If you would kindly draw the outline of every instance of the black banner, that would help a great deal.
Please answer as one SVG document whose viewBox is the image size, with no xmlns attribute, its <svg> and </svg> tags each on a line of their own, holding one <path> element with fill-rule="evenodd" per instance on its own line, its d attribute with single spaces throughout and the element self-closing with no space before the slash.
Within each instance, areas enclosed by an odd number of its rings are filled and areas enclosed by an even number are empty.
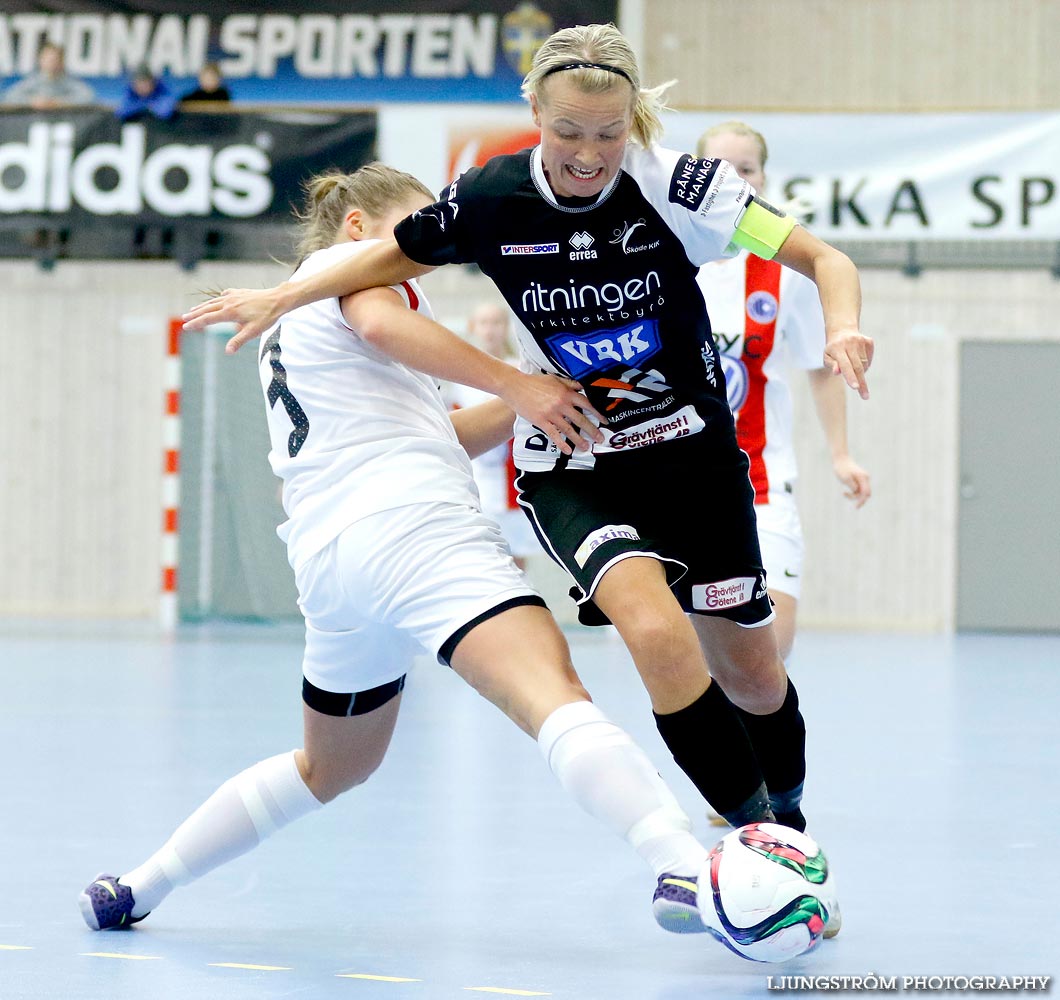
<svg viewBox="0 0 1060 1000">
<path fill-rule="evenodd" d="M 65 46 L 67 71 L 92 85 L 100 102 L 116 103 L 130 69 L 144 62 L 178 94 L 193 89 L 198 71 L 206 61 L 217 61 L 235 101 L 368 104 L 396 101 L 519 101 L 519 84 L 540 44 L 555 30 L 579 24 L 615 22 L 618 0 L 312 0 L 307 4 L 283 5 L 265 0 L 229 0 L 218 9 L 200 0 L 142 0 L 133 3 L 78 0 L 44 3 L 7 0 L 0 16 L 0 88 L 31 72 L 38 46 L 46 37 Z"/>
<path fill-rule="evenodd" d="M 108 111 L 75 110 L 50 112 L 0 111 L 0 256 L 21 256 L 40 251 L 42 239 L 56 256 L 101 257 L 136 256 L 135 238 L 178 245 L 181 254 L 192 258 L 245 256 L 245 241 L 264 224 L 286 225 L 292 221 L 291 207 L 300 201 L 303 180 L 330 167 L 351 171 L 375 158 L 376 115 L 368 112 L 183 112 L 170 122 L 147 120 L 122 124 Z M 152 255 L 171 256 L 165 245 L 154 245 Z"/>
</svg>

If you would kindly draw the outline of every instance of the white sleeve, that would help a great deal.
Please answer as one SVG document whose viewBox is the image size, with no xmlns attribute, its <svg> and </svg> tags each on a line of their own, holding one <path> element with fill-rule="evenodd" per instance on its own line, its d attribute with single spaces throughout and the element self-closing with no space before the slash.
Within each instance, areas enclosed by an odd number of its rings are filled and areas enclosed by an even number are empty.
<svg viewBox="0 0 1060 1000">
<path fill-rule="evenodd" d="M 822 309 L 816 285 L 812 281 L 801 274 L 785 267 L 782 273 L 781 296 L 781 325 L 790 363 L 794 368 L 815 369 L 824 366 L 825 331 Z"/>
<path fill-rule="evenodd" d="M 340 243 L 314 253 L 303 262 L 293 276 L 292 280 L 301 280 L 361 251 L 376 240 L 363 240 Z M 413 279 L 409 279 L 391 287 L 409 308 L 434 320 L 434 315 L 429 303 L 417 281 Z M 336 297 L 323 301 L 321 306 L 330 321 L 353 332 L 357 333 L 347 322 L 341 308 L 341 298 Z"/>
<path fill-rule="evenodd" d="M 727 160 L 702 158 L 659 147 L 647 150 L 631 145 L 623 165 L 625 170 L 637 181 L 644 196 L 659 213 L 682 243 L 690 261 L 698 266 L 719 258 L 733 256 L 739 249 L 731 242 L 736 228 L 755 191 Z"/>
</svg>

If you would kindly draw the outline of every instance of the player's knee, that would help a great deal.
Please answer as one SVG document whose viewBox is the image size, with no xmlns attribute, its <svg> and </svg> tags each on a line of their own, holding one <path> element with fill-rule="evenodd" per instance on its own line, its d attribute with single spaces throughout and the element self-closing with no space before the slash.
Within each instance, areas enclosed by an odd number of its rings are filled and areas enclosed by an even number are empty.
<svg viewBox="0 0 1060 1000">
<path fill-rule="evenodd" d="M 534 738 L 544 720 L 561 705 L 577 701 L 592 701 L 589 695 L 569 663 L 565 670 L 559 662 L 540 663 L 518 676 L 522 682 L 493 685 L 489 690 L 478 689 L 480 694 L 487 698 L 521 729 Z"/>
<path fill-rule="evenodd" d="M 681 672 L 686 661 L 699 661 L 701 657 L 698 640 L 684 616 L 674 617 L 636 614 L 632 615 L 618 626 L 623 639 L 638 664 L 661 676 L 676 671 Z"/>
<path fill-rule="evenodd" d="M 787 688 L 787 677 L 779 657 L 773 654 L 768 656 L 750 657 L 742 661 L 738 659 L 724 670 L 715 670 L 712 663 L 712 672 L 732 701 L 741 708 L 755 714 L 770 714 L 778 710 L 783 703 Z"/>
<path fill-rule="evenodd" d="M 330 802 L 345 792 L 365 782 L 378 769 L 381 759 L 366 759 L 355 761 L 336 761 L 322 760 L 318 761 L 306 754 L 304 758 L 304 765 L 300 766 L 303 779 L 314 796 L 322 803 Z"/>
</svg>

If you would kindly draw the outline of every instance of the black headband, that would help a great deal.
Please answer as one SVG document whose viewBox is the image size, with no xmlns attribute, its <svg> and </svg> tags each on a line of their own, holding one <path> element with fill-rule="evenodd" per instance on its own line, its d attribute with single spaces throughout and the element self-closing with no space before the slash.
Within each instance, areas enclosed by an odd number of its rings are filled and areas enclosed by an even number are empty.
<svg viewBox="0 0 1060 1000">
<path fill-rule="evenodd" d="M 543 79 L 554 73 L 569 70 L 585 68 L 593 68 L 603 70 L 622 77 L 626 79 L 633 85 L 633 81 L 631 77 L 627 72 L 620 68 L 612 65 L 593 62 L 574 62 L 555 66 L 546 71 L 542 76 Z"/>
</svg>

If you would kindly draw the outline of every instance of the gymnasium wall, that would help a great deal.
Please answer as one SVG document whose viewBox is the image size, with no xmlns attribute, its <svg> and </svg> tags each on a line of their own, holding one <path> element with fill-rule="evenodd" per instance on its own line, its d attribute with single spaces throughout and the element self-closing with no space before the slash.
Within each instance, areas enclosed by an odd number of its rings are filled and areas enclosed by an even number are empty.
<svg viewBox="0 0 1060 1000">
<path fill-rule="evenodd" d="M 644 77 L 653 83 L 677 78 L 673 101 L 680 107 L 834 111 L 1013 110 L 1055 108 L 1060 102 L 1060 64 L 1055 57 L 1056 40 L 1060 37 L 1060 4 L 1050 0 L 802 0 L 662 0 L 635 5 L 644 22 Z"/>
</svg>

